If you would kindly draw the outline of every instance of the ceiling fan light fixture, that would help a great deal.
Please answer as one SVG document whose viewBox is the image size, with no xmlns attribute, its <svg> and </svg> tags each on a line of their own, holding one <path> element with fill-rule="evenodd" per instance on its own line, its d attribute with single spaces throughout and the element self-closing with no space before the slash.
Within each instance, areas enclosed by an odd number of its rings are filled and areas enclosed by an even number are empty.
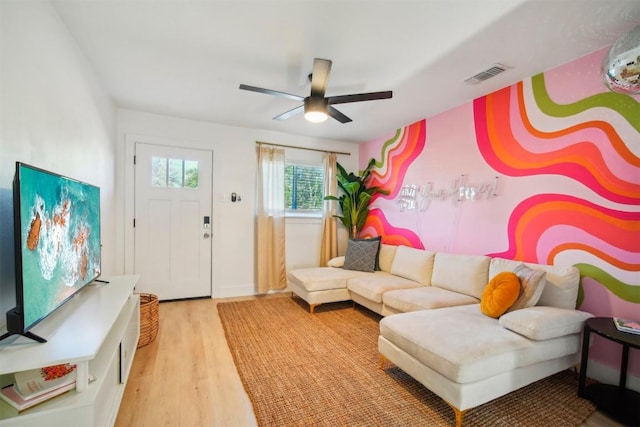
<svg viewBox="0 0 640 427">
<path fill-rule="evenodd" d="M 329 115 L 321 111 L 309 111 L 304 114 L 305 119 L 313 123 L 321 123 L 327 120 Z"/>
<path fill-rule="evenodd" d="M 325 121 L 330 117 L 343 124 L 351 122 L 353 120 L 333 107 L 337 104 L 341 104 L 384 99 L 388 99 L 392 97 L 392 91 L 376 92 L 332 96 L 326 97 L 327 84 L 331 68 L 332 61 L 326 59 L 314 58 L 313 72 L 309 75 L 311 83 L 311 88 L 310 95 L 306 98 L 288 93 L 274 90 L 257 87 L 243 84 L 240 84 L 239 89 L 262 93 L 286 98 L 304 103 L 290 110 L 273 117 L 274 120 L 284 120 L 303 112 L 306 120 L 315 123 L 320 123 Z"/>
<path fill-rule="evenodd" d="M 326 98 L 317 98 L 307 97 L 304 102 L 304 115 L 305 119 L 313 123 L 320 123 L 326 121 L 328 118 L 328 102 Z"/>
</svg>

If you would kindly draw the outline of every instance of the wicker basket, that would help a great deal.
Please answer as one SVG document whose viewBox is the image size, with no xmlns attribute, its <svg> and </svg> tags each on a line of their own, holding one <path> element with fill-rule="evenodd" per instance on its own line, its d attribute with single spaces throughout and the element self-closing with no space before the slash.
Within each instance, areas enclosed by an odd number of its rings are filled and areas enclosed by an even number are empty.
<svg viewBox="0 0 640 427">
<path fill-rule="evenodd" d="M 148 344 L 156 338 L 158 331 L 159 324 L 158 313 L 158 298 L 156 295 L 145 293 L 139 293 L 140 301 L 140 335 L 137 349 Z"/>
</svg>

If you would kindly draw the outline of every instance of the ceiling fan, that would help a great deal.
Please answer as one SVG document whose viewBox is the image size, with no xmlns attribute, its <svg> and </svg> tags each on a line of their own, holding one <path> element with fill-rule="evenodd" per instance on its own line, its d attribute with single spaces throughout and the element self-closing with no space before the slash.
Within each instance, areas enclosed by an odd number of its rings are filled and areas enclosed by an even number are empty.
<svg viewBox="0 0 640 427">
<path fill-rule="evenodd" d="M 302 112 L 307 120 L 316 123 L 323 122 L 330 116 L 340 122 L 343 123 L 351 122 L 351 119 L 332 106 L 336 104 L 340 104 L 392 98 L 392 91 L 375 92 L 335 96 L 325 97 L 332 61 L 325 59 L 315 58 L 312 73 L 310 74 L 311 86 L 311 91 L 310 96 L 304 97 L 284 92 L 278 91 L 242 84 L 238 88 L 245 90 L 283 97 L 301 102 L 304 104 L 280 114 L 273 118 L 275 120 L 284 120 Z"/>
</svg>

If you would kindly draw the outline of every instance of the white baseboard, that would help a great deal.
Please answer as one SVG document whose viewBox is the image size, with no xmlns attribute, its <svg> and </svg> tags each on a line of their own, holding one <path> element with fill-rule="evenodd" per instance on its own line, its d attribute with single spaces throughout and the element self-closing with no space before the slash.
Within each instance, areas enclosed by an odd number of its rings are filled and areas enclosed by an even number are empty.
<svg viewBox="0 0 640 427">
<path fill-rule="evenodd" d="M 241 286 L 225 287 L 220 287 L 217 292 L 212 298 L 227 298 L 238 297 L 253 296 L 258 295 L 256 292 L 255 285 L 252 283 L 245 285 Z M 279 293 L 292 292 L 288 287 L 287 288 L 280 290 L 269 291 L 268 294 Z"/>
<path fill-rule="evenodd" d="M 221 298 L 240 297 L 256 295 L 255 285 L 252 283 L 239 286 L 235 286 L 219 287 L 214 298 Z"/>
<path fill-rule="evenodd" d="M 591 360 L 588 363 L 587 372 L 587 376 L 603 383 L 617 385 L 619 382 L 619 368 L 613 368 Z M 640 392 L 640 377 L 628 374 L 626 384 L 626 388 Z"/>
</svg>

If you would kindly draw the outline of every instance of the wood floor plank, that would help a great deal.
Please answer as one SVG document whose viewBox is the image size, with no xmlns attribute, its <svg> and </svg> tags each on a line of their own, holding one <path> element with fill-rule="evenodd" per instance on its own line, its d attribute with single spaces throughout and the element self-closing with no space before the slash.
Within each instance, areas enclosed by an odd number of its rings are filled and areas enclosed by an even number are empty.
<svg viewBox="0 0 640 427">
<path fill-rule="evenodd" d="M 160 328 L 156 340 L 137 350 L 116 422 L 116 427 L 143 427 L 170 426 L 185 427 L 202 426 L 225 427 L 253 427 L 257 425 L 251 403 L 243 387 L 232 358 L 217 311 L 217 303 L 223 301 L 261 298 L 265 297 L 244 297 L 228 299 L 206 299 L 161 303 L 159 309 Z M 621 425 L 597 411 L 581 427 L 621 427 Z"/>
</svg>

